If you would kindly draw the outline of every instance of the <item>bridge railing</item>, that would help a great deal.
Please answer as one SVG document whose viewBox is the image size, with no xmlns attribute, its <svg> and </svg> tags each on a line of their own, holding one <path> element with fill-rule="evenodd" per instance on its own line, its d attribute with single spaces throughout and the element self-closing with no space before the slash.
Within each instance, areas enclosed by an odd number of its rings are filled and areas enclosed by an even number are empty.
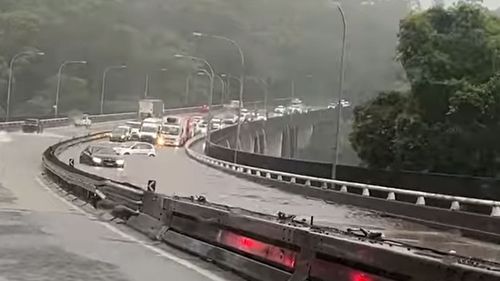
<svg viewBox="0 0 500 281">
<path fill-rule="evenodd" d="M 326 178 L 316 177 L 233 163 L 235 153 L 239 153 L 238 162 L 244 162 L 246 153 L 252 156 L 252 163 L 270 166 L 282 162 L 272 161 L 273 157 L 249 152 L 238 152 L 221 144 L 211 143 L 204 149 L 209 156 L 195 151 L 189 148 L 185 151 L 193 158 L 204 163 L 235 174 L 243 175 L 257 181 L 264 181 L 284 190 L 317 198 L 342 204 L 347 204 L 370 209 L 396 216 L 427 223 L 434 226 L 461 229 L 465 235 L 500 241 L 500 201 L 495 201 L 457 196 L 374 185 L 336 180 Z M 219 143 L 226 132 L 232 132 L 235 128 L 226 128 L 217 132 Z M 297 165 L 295 170 L 300 169 L 300 165 Z M 192 142 L 200 141 L 199 139 Z"/>
<path fill-rule="evenodd" d="M 336 186 L 340 192 L 359 194 L 359 192 L 355 192 L 354 189 L 361 190 L 361 196 L 370 196 L 375 191 L 380 191 L 386 194 L 385 200 L 397 200 L 402 195 L 408 195 L 416 197 L 415 205 L 426 205 L 426 199 L 446 200 L 450 202 L 449 210 L 460 211 L 462 205 L 474 205 L 485 206 L 490 209 L 490 215 L 500 217 L 500 201 L 478 199 L 425 192 L 416 191 L 366 184 L 327 179 L 288 173 L 242 165 L 220 160 L 188 150 L 191 156 L 198 159 L 211 164 L 234 171 L 245 173 L 251 175 L 284 182 L 296 184 L 300 184 L 310 187 L 317 187 L 325 189 L 334 189 Z"/>
</svg>

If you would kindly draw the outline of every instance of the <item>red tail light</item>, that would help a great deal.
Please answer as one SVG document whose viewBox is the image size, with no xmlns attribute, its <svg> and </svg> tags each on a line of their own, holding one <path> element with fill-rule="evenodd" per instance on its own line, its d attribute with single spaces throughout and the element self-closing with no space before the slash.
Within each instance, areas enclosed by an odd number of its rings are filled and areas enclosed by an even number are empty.
<svg viewBox="0 0 500 281">
<path fill-rule="evenodd" d="M 373 279 L 365 274 L 363 273 L 357 272 L 355 272 L 351 274 L 351 281 L 373 281 Z"/>
<path fill-rule="evenodd" d="M 293 269 L 295 265 L 296 255 L 294 251 L 269 244 L 247 237 L 232 232 L 226 231 L 221 231 L 219 238 L 219 242 L 230 247 L 251 255 L 259 257 L 270 262 L 282 265 L 288 268 Z"/>
</svg>

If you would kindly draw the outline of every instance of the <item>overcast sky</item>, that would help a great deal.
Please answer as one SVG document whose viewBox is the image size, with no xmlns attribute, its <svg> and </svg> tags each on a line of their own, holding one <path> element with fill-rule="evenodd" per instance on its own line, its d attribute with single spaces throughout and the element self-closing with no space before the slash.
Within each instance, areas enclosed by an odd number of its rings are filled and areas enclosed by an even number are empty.
<svg viewBox="0 0 500 281">
<path fill-rule="evenodd" d="M 500 0 L 483 0 L 483 4 L 489 8 L 494 10 L 500 7 Z M 432 0 L 420 0 L 421 4 L 424 7 L 422 8 L 427 8 L 431 6 L 434 1 Z M 451 4 L 458 1 L 454 0 L 446 0 L 445 1 L 447 4 Z"/>
</svg>

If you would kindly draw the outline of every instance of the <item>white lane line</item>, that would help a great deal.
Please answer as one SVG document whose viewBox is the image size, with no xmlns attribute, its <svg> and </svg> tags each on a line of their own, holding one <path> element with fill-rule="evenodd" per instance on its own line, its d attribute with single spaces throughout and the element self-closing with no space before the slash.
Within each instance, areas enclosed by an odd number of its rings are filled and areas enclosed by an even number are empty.
<svg viewBox="0 0 500 281">
<path fill-rule="evenodd" d="M 162 257 L 173 261 L 187 268 L 196 272 L 213 281 L 228 281 L 228 280 L 214 274 L 213 273 L 198 266 L 189 261 L 176 256 L 156 247 L 147 244 L 147 242 L 138 239 L 130 235 L 125 233 L 112 225 L 108 223 L 100 221 L 94 216 L 88 213 L 78 206 L 73 204 L 58 194 L 44 183 L 40 178 L 41 177 L 36 177 L 37 183 L 55 197 L 72 209 L 77 210 L 77 211 L 93 221 L 105 227 L 109 230 L 125 239 L 135 243 L 157 254 Z"/>
</svg>

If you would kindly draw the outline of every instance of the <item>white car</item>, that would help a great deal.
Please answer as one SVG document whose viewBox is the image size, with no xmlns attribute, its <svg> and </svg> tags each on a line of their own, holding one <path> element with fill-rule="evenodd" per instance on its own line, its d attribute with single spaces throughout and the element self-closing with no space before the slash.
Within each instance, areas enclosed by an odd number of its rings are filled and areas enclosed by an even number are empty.
<svg viewBox="0 0 500 281">
<path fill-rule="evenodd" d="M 344 99 L 343 98 L 340 102 L 340 104 L 343 108 L 348 107 L 352 106 L 350 105 L 352 104 L 348 101 Z M 328 109 L 334 109 L 338 106 L 338 102 L 333 102 L 328 105 Z"/>
<path fill-rule="evenodd" d="M 226 118 L 222 120 L 222 128 L 224 128 L 235 125 L 237 122 L 233 121 L 235 120 L 231 118 Z"/>
<path fill-rule="evenodd" d="M 240 101 L 238 100 L 231 100 L 228 107 L 232 109 L 238 109 L 240 106 Z"/>
<path fill-rule="evenodd" d="M 216 130 L 218 130 L 222 128 L 222 120 L 218 118 L 213 118 L 211 121 L 211 125 L 210 127 L 211 131 Z"/>
<path fill-rule="evenodd" d="M 288 113 L 290 114 L 294 114 L 298 113 L 299 114 L 303 113 L 303 106 L 299 104 L 294 104 L 290 106 L 287 109 Z"/>
<path fill-rule="evenodd" d="M 240 117 L 241 121 L 249 121 L 251 118 L 251 113 L 248 109 L 244 108 L 242 108 L 240 113 Z"/>
<path fill-rule="evenodd" d="M 208 122 L 205 120 L 203 120 L 196 124 L 196 128 L 195 133 L 198 134 L 207 134 Z"/>
<path fill-rule="evenodd" d="M 143 142 L 128 142 L 114 148 L 115 152 L 120 155 L 146 155 L 150 157 L 154 157 L 156 156 L 156 152 L 155 148 L 152 144 Z"/>
<path fill-rule="evenodd" d="M 92 121 L 91 120 L 87 114 L 85 114 L 80 117 L 75 119 L 74 121 L 74 125 L 78 127 L 80 126 L 84 126 L 88 128 L 92 125 Z"/>
<path fill-rule="evenodd" d="M 340 103 L 342 106 L 343 107 L 350 107 L 351 105 L 352 104 L 348 101 L 344 99 L 343 98 L 340 102 Z"/>
<path fill-rule="evenodd" d="M 265 114 L 258 113 L 254 118 L 253 120 L 258 121 L 265 121 L 267 120 L 267 116 L 266 118 Z"/>
<path fill-rule="evenodd" d="M 280 105 L 281 106 L 276 107 L 274 110 L 275 115 L 278 116 L 283 116 L 286 112 L 286 108 L 284 106 Z"/>
</svg>

